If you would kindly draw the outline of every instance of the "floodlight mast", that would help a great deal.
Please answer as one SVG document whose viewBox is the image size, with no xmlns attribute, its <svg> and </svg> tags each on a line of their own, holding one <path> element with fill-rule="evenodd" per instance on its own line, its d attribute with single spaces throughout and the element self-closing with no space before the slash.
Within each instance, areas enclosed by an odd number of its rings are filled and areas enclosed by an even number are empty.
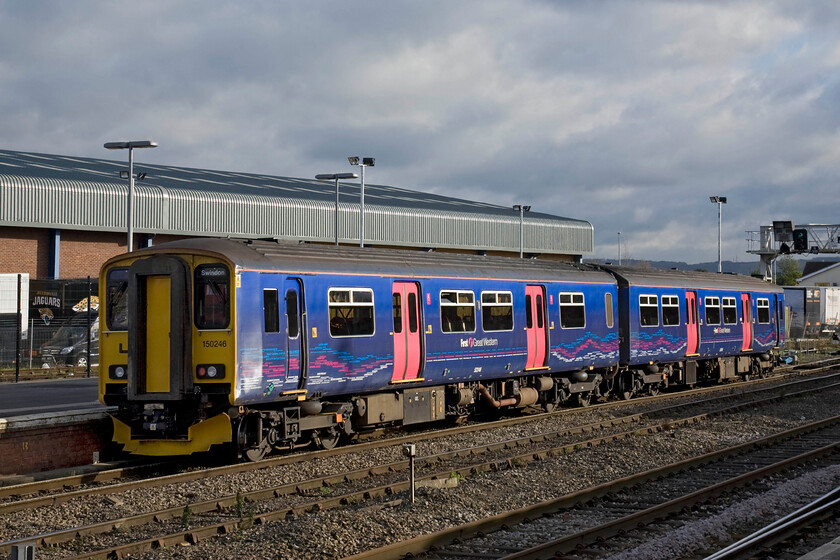
<svg viewBox="0 0 840 560">
<path fill-rule="evenodd" d="M 333 180 L 335 181 L 335 224 L 334 228 L 335 232 L 335 246 L 339 246 L 339 180 L 344 179 L 351 179 L 358 178 L 358 175 L 354 173 L 337 173 L 333 174 L 319 174 L 314 177 L 318 180 L 328 181 Z"/>
<path fill-rule="evenodd" d="M 104 148 L 113 150 L 118 149 L 129 149 L 129 174 L 128 172 L 129 185 L 127 199 L 127 252 L 133 252 L 133 238 L 134 234 L 133 215 L 134 174 L 133 171 L 133 149 L 138 148 L 154 148 L 158 146 L 156 142 L 148 140 L 132 141 L 108 142 L 104 144 Z"/>
<path fill-rule="evenodd" d="M 520 228 L 519 243 L 520 247 L 519 254 L 520 258 L 523 258 L 524 252 L 524 213 L 531 210 L 531 205 L 521 205 L 517 204 L 512 206 L 514 210 L 519 211 L 520 217 Z"/>
<path fill-rule="evenodd" d="M 350 156 L 348 159 L 349 163 L 354 166 L 359 166 L 361 170 L 360 193 L 360 204 L 359 227 L 359 239 L 360 247 L 364 247 L 364 222 L 365 182 L 365 167 L 375 165 L 375 158 L 369 157 L 361 158 L 361 162 L 359 156 Z"/>
<path fill-rule="evenodd" d="M 721 250 L 722 234 L 722 221 L 721 217 L 722 211 L 722 205 L 727 203 L 727 197 L 719 196 L 710 196 L 710 202 L 714 203 L 718 205 L 719 230 L 718 241 L 718 273 L 722 273 L 722 254 Z"/>
</svg>

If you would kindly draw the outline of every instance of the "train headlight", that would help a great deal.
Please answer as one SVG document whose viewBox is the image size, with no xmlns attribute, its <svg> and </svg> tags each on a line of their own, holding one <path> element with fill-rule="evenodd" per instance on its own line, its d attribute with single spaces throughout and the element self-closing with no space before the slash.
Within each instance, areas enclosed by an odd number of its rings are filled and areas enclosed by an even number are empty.
<svg viewBox="0 0 840 560">
<path fill-rule="evenodd" d="M 114 366 L 110 366 L 109 371 L 109 377 L 112 379 L 122 380 L 126 379 L 126 373 L 127 367 L 123 365 L 118 365 Z"/>
<path fill-rule="evenodd" d="M 207 376 L 210 378 L 214 378 L 216 377 L 218 372 L 216 367 L 211 365 L 207 369 Z"/>
</svg>

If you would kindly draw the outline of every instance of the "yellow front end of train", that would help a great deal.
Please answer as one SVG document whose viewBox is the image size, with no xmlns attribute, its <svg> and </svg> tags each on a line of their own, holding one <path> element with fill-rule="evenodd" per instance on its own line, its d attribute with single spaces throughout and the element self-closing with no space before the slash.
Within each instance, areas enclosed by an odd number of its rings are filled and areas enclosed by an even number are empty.
<svg viewBox="0 0 840 560">
<path fill-rule="evenodd" d="M 234 299 L 235 266 L 229 260 L 205 251 L 182 251 L 174 253 L 149 249 L 113 258 L 105 263 L 100 274 L 100 358 L 99 397 L 102 404 L 119 407 L 112 415 L 115 441 L 134 454 L 155 456 L 188 454 L 210 450 L 211 446 L 230 442 L 232 437 L 230 412 L 236 371 L 235 363 L 236 349 Z"/>
</svg>

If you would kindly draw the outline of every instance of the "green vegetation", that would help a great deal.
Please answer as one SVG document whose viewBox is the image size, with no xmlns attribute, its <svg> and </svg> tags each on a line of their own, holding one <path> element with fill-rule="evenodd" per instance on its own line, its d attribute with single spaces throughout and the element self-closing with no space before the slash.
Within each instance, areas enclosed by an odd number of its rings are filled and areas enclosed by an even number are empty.
<svg viewBox="0 0 840 560">
<path fill-rule="evenodd" d="M 802 272 L 799 263 L 792 257 L 789 255 L 782 257 L 776 261 L 776 284 L 782 286 L 792 286 L 796 285 L 796 281 L 802 276 Z"/>
</svg>

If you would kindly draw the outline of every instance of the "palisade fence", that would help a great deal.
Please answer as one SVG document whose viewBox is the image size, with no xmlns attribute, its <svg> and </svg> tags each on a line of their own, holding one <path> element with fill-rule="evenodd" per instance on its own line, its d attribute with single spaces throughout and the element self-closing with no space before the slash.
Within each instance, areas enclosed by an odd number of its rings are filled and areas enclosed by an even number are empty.
<svg viewBox="0 0 840 560">
<path fill-rule="evenodd" d="M 28 274 L 0 274 L 0 369 L 54 368 L 71 367 L 84 368 L 98 363 L 99 322 L 98 317 L 98 278 L 55 280 L 30 279 Z"/>
</svg>

